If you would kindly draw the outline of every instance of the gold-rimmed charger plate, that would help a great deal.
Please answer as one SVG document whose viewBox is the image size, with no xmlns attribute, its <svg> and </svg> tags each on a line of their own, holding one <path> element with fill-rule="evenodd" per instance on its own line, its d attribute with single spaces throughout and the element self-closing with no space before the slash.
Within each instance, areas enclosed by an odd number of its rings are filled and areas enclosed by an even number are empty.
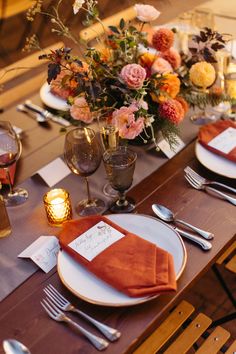
<svg viewBox="0 0 236 354">
<path fill-rule="evenodd" d="M 86 301 L 97 305 L 118 307 L 123 306 L 129 306 L 139 304 L 151 300 L 159 295 L 152 296 L 132 298 L 116 290 L 101 280 L 91 273 L 84 267 L 75 261 L 64 251 L 60 251 L 58 257 L 58 262 L 57 267 L 59 276 L 64 285 L 74 294 L 78 297 Z M 134 233 L 164 249 L 173 255 L 176 275 L 176 279 L 179 279 L 185 267 L 187 258 L 185 246 L 180 236 L 174 229 L 155 218 L 149 216 L 134 214 L 115 214 L 107 216 L 107 217 L 114 222 L 124 228 Z"/>
</svg>

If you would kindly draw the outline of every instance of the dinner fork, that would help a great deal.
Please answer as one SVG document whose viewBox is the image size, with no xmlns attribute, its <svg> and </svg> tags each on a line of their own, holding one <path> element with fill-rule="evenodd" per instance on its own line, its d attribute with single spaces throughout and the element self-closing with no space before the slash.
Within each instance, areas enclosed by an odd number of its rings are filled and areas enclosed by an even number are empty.
<svg viewBox="0 0 236 354">
<path fill-rule="evenodd" d="M 224 199 L 228 201 L 234 205 L 236 205 L 236 198 L 231 197 L 228 195 L 214 188 L 207 186 L 203 184 L 197 180 L 193 178 L 194 177 L 189 174 L 185 174 L 185 178 L 189 183 L 192 187 L 198 190 L 203 190 L 207 191 L 209 190 L 213 192 L 214 192 L 214 194 L 218 195 Z"/>
<path fill-rule="evenodd" d="M 209 180 L 199 175 L 198 173 L 188 166 L 184 169 L 184 172 L 192 176 L 194 179 L 199 181 L 203 185 L 216 185 L 226 189 L 234 193 L 236 193 L 236 189 L 234 188 L 219 182 L 211 180 Z"/>
<path fill-rule="evenodd" d="M 50 301 L 51 300 L 47 298 L 45 299 L 44 299 L 40 302 L 42 306 L 49 316 L 54 320 L 60 322 L 64 322 L 68 323 L 74 327 L 75 328 L 89 340 L 99 351 L 106 349 L 109 344 L 106 340 L 95 335 L 88 331 L 65 315 L 65 314 Z"/>
<path fill-rule="evenodd" d="M 76 313 L 80 315 L 95 326 L 95 327 L 103 333 L 105 337 L 112 341 L 112 342 L 117 340 L 121 335 L 121 333 L 117 330 L 106 325 L 96 320 L 90 316 L 75 307 L 63 296 L 50 284 L 49 284 L 43 289 L 46 294 L 57 307 L 64 311 L 71 311 Z"/>
</svg>

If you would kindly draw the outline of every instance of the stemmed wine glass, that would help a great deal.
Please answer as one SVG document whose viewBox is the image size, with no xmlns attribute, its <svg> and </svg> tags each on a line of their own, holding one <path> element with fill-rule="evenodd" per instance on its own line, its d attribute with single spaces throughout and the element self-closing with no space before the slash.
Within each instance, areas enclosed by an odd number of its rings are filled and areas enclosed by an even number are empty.
<svg viewBox="0 0 236 354">
<path fill-rule="evenodd" d="M 105 204 L 103 200 L 91 198 L 88 179 L 88 176 L 92 175 L 98 168 L 100 164 L 102 156 L 99 142 L 93 130 L 89 128 L 84 127 L 80 127 L 72 130 L 67 133 L 65 140 L 64 154 L 65 160 L 72 172 L 76 174 L 85 178 L 87 190 L 87 199 L 81 201 L 77 204 L 76 208 L 76 212 L 81 216 L 85 216 L 102 213 L 105 209 Z"/>
<path fill-rule="evenodd" d="M 21 154 L 22 150 L 22 146 L 20 141 L 11 124 L 7 121 L 0 121 L 0 168 L 3 168 L 5 170 L 9 185 L 9 192 L 4 198 L 6 206 L 16 206 L 21 204 L 25 202 L 28 197 L 28 193 L 25 189 L 21 188 L 13 188 L 13 182 L 9 171 L 9 167 L 15 163 L 19 158 Z"/>
<path fill-rule="evenodd" d="M 134 200 L 130 198 L 125 196 L 125 191 L 129 189 L 132 184 L 133 180 L 133 176 L 135 167 L 135 163 L 137 158 L 137 154 L 125 146 L 120 146 L 116 149 L 106 150 L 103 155 L 103 159 L 106 172 L 110 183 L 113 188 L 118 191 L 119 196 L 117 200 L 111 204 L 109 209 L 116 214 L 121 212 L 126 213 L 131 212 L 135 207 Z"/>
</svg>

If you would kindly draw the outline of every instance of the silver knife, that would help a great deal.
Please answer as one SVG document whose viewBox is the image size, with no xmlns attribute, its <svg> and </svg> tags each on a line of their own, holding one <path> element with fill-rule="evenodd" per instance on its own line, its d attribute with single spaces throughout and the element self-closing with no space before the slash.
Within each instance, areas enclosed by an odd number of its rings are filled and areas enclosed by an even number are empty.
<svg viewBox="0 0 236 354">
<path fill-rule="evenodd" d="M 33 104 L 30 100 L 26 100 L 28 101 L 25 101 L 24 106 L 28 109 L 32 111 L 42 115 L 45 118 L 61 125 L 67 127 L 71 125 L 70 122 L 63 118 L 59 116 L 53 114 L 47 110 L 35 104 Z"/>
<path fill-rule="evenodd" d="M 181 236 L 186 238 L 190 240 L 195 243 L 197 243 L 203 250 L 207 251 L 211 249 L 212 248 L 212 244 L 206 240 L 192 234 L 176 227 L 174 226 L 172 226 Z"/>
</svg>

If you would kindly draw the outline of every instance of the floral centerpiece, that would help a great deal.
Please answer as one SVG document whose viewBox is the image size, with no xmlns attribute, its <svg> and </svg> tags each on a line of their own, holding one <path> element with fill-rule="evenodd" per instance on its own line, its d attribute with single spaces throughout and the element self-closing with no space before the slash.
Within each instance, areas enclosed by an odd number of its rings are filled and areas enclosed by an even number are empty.
<svg viewBox="0 0 236 354">
<path fill-rule="evenodd" d="M 145 143 L 151 140 L 156 141 L 155 131 L 161 131 L 163 136 L 170 144 L 174 144 L 179 124 L 184 118 L 189 106 L 201 106 L 209 103 L 218 104 L 221 100 L 226 99 L 219 90 L 211 92 L 200 92 L 197 87 L 207 88 L 214 83 L 216 76 L 214 67 L 211 63 L 215 62 L 214 52 L 224 46 L 223 37 L 216 32 L 206 29 L 193 38 L 193 44 L 187 57 L 173 48 L 174 44 L 175 31 L 167 28 L 152 28 L 150 22 L 158 18 L 160 12 L 150 5 L 136 4 L 135 8 L 137 21 L 135 25 L 121 18 L 119 24 L 110 26 L 108 31 L 104 30 L 104 38 L 96 41 L 101 41 L 100 49 L 87 45 L 83 55 L 75 55 L 70 48 L 61 48 L 48 54 L 42 54 L 40 58 L 49 60 L 48 71 L 48 82 L 51 87 L 51 92 L 67 100 L 70 105 L 70 118 L 73 125 L 82 122 L 88 124 L 98 117 L 106 119 L 112 124 L 118 127 L 121 138 L 132 140 L 138 136 Z M 80 10 L 85 12 L 87 26 L 96 20 L 103 25 L 98 15 L 97 0 L 75 0 L 73 7 L 75 17 Z M 59 10 L 62 0 L 59 0 L 58 7 L 54 7 L 52 13 L 45 13 L 52 18 L 53 32 L 67 37 L 80 47 L 80 42 L 64 24 L 60 17 Z M 37 0 L 28 13 L 28 19 L 32 20 L 36 13 L 42 13 L 42 0 Z M 35 35 L 27 39 L 26 48 L 39 47 Z"/>
</svg>

